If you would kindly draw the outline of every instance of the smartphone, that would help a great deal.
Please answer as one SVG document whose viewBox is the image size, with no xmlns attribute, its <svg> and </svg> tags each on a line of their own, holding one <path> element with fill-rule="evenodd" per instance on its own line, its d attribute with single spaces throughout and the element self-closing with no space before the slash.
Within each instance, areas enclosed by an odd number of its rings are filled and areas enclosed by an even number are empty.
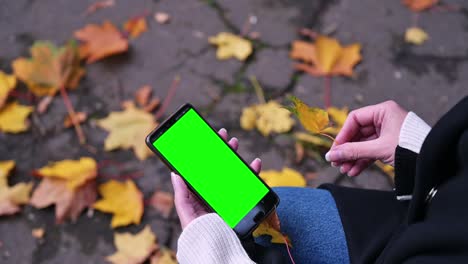
<svg viewBox="0 0 468 264">
<path fill-rule="evenodd" d="M 268 216 L 279 203 L 279 198 L 250 167 L 217 133 L 205 120 L 191 104 L 185 104 L 180 108 L 146 137 L 146 144 L 170 169 L 182 177 L 191 191 L 209 208 L 218 214 L 237 234 L 241 238 L 247 237 L 261 222 L 264 218 Z"/>
</svg>

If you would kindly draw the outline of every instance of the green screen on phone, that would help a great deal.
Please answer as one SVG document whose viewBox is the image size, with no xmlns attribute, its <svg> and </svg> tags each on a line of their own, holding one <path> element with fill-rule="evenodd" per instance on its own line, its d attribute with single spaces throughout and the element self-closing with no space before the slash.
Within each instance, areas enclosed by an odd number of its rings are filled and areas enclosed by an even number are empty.
<svg viewBox="0 0 468 264">
<path fill-rule="evenodd" d="M 234 228 L 255 206 L 270 191 L 247 166 L 193 109 L 190 109 L 163 134 L 153 142 L 154 146 L 164 157 L 185 179 L 230 227 Z"/>
</svg>

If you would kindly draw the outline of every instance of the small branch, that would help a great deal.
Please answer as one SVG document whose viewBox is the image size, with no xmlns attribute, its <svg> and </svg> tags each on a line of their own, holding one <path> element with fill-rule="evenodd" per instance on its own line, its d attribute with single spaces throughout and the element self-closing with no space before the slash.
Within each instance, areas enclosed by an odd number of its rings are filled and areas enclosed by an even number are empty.
<svg viewBox="0 0 468 264">
<path fill-rule="evenodd" d="M 79 123 L 79 121 L 76 116 L 76 113 L 65 89 L 64 85 L 60 85 L 60 89 L 61 95 L 62 97 L 68 113 L 74 126 L 77 135 L 79 139 L 80 144 L 84 144 L 86 142 L 86 138 Z"/>
<path fill-rule="evenodd" d="M 318 134 L 326 137 L 330 139 L 330 141 L 331 139 L 333 143 L 335 140 L 335 138 L 330 135 L 329 135 L 325 133 L 320 133 Z"/>
<path fill-rule="evenodd" d="M 331 106 L 331 76 L 324 76 L 324 89 L 325 87 L 324 95 L 324 99 L 325 107 L 328 108 Z"/>
<path fill-rule="evenodd" d="M 169 89 L 165 99 L 164 100 L 160 109 L 156 112 L 155 117 L 157 121 L 165 112 L 177 89 L 179 85 L 181 79 L 179 75 L 176 75 L 173 80 L 170 88 Z"/>
<path fill-rule="evenodd" d="M 266 103 L 265 96 L 264 97 L 264 92 L 256 77 L 252 75 L 252 76 L 249 77 L 249 79 L 252 85 L 253 86 L 256 93 L 258 99 L 261 104 L 262 104 Z"/>
</svg>

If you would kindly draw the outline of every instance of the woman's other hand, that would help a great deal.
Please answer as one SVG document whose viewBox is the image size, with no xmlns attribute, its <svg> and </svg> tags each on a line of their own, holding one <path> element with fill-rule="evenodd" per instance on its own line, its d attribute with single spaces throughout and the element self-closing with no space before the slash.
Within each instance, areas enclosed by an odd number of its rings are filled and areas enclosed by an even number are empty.
<svg viewBox="0 0 468 264">
<path fill-rule="evenodd" d="M 379 104 L 365 107 L 350 112 L 330 151 L 326 155 L 326 160 L 330 162 L 335 166 L 341 166 L 340 171 L 345 174 L 346 173 L 350 176 L 356 176 L 376 160 L 380 160 L 385 163 L 394 165 L 394 156 L 395 150 L 398 144 L 400 130 L 408 112 L 393 101 L 387 101 Z"/>
<path fill-rule="evenodd" d="M 210 212 L 200 200 L 188 189 L 186 184 L 180 176 L 172 172 L 171 175 L 171 180 L 173 185 L 175 196 L 175 204 L 176 210 L 178 215 L 183 229 L 192 221 L 198 217 Z M 249 165 L 256 173 L 259 173 L 261 169 L 261 160 L 257 158 Z M 238 139 L 234 137 L 227 142 L 236 152 L 238 148 Z M 224 128 L 219 130 L 218 134 L 225 140 L 228 141 L 228 133 Z"/>
</svg>

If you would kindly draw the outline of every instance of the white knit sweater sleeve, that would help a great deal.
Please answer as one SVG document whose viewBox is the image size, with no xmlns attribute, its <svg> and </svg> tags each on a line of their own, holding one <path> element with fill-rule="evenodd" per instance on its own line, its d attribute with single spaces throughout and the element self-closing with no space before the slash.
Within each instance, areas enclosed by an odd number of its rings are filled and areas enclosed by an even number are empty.
<svg viewBox="0 0 468 264">
<path fill-rule="evenodd" d="M 399 139 L 398 145 L 403 148 L 405 148 L 419 154 L 423 143 L 426 137 L 432 128 L 420 118 L 413 112 L 409 112 L 406 117 L 400 130 Z"/>
<path fill-rule="evenodd" d="M 255 263 L 248 256 L 235 232 L 215 213 L 210 213 L 197 218 L 190 223 L 183 231 L 178 241 L 177 260 L 182 264 L 190 263 L 191 264 L 209 264 L 213 263 L 240 264 L 250 264 Z"/>
</svg>

